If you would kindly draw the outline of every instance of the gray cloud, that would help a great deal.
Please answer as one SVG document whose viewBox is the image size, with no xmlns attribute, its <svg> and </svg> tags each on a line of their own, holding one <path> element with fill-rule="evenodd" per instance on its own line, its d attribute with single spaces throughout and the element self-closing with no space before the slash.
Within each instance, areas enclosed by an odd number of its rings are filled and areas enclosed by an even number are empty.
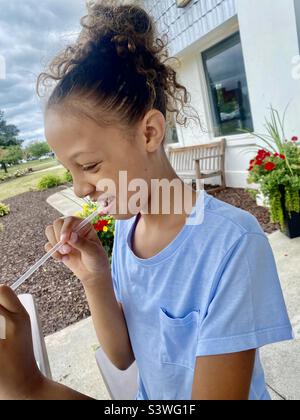
<svg viewBox="0 0 300 420">
<path fill-rule="evenodd" d="M 85 0 L 8 0 L 0 0 L 0 55 L 4 57 L 6 64 L 6 80 L 0 80 L 0 109 L 4 111 L 9 122 L 17 125 L 20 130 L 20 137 L 27 142 L 36 139 L 44 139 L 42 104 L 35 92 L 36 79 L 38 75 L 53 56 L 76 37 L 80 29 L 80 18 L 86 13 Z"/>
</svg>

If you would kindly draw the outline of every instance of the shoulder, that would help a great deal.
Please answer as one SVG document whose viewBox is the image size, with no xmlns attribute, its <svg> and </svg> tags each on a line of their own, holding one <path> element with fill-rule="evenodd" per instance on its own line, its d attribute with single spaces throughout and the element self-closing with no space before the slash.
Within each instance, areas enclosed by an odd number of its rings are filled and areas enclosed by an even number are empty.
<svg viewBox="0 0 300 420">
<path fill-rule="evenodd" d="M 232 235 L 237 238 L 242 236 L 245 234 L 258 234 L 266 237 L 266 235 L 258 221 L 254 215 L 247 211 L 220 200 L 212 196 L 211 195 L 205 208 L 205 217 L 210 227 L 219 230 L 219 232 L 223 232 L 230 231 Z"/>
</svg>

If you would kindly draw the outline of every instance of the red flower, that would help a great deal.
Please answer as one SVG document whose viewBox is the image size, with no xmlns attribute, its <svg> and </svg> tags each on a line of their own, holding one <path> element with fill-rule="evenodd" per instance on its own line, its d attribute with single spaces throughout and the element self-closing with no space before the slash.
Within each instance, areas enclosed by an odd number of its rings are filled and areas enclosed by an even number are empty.
<svg viewBox="0 0 300 420">
<path fill-rule="evenodd" d="M 279 157 L 284 160 L 286 159 L 285 155 L 277 153 L 274 154 L 275 157 Z"/>
<path fill-rule="evenodd" d="M 257 156 L 257 157 L 262 158 L 264 156 L 265 156 L 266 151 L 263 149 L 262 149 L 258 151 Z"/>
<path fill-rule="evenodd" d="M 258 161 L 262 161 L 266 159 L 266 157 L 270 157 L 271 155 L 271 153 L 263 149 L 259 150 L 257 155 L 256 158 Z"/>
<path fill-rule="evenodd" d="M 294 142 L 297 142 L 298 141 L 298 137 L 297 136 L 293 136 L 291 140 Z"/>
<path fill-rule="evenodd" d="M 250 161 L 250 165 L 251 165 L 256 161 L 253 159 L 251 160 Z"/>
<path fill-rule="evenodd" d="M 259 160 L 256 160 L 255 164 L 259 166 L 263 165 L 263 161 L 261 159 L 257 159 Z"/>
<path fill-rule="evenodd" d="M 108 221 L 106 220 L 99 220 L 94 226 L 95 230 L 98 232 L 102 232 L 104 227 L 108 225 Z"/>
<path fill-rule="evenodd" d="M 266 163 L 264 167 L 267 171 L 271 171 L 275 169 L 276 167 L 276 166 L 273 162 L 269 162 L 267 163 Z"/>
</svg>

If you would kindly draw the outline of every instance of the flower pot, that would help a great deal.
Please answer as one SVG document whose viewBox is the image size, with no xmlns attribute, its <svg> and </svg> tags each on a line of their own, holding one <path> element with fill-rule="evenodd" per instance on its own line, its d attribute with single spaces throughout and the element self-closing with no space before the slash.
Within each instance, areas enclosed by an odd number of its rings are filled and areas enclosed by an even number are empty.
<svg viewBox="0 0 300 420">
<path fill-rule="evenodd" d="M 288 213 L 285 207 L 285 199 L 284 201 L 285 193 L 285 189 L 284 185 L 280 185 L 279 188 L 281 195 L 281 202 L 284 216 L 285 226 L 285 230 L 280 230 L 290 238 L 293 239 L 293 238 L 300 237 L 300 213 L 292 212 L 291 213 L 291 217 L 289 217 Z M 299 194 L 300 196 L 300 192 L 299 190 Z"/>
</svg>

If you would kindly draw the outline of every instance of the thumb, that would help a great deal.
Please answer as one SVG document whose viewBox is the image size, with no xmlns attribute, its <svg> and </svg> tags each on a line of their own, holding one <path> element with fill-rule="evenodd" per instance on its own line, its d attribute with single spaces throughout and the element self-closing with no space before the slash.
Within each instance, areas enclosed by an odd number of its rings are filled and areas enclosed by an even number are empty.
<svg viewBox="0 0 300 420">
<path fill-rule="evenodd" d="M 82 252 L 89 252 L 87 253 L 93 252 L 96 250 L 97 246 L 98 245 L 94 242 L 86 238 L 84 238 L 78 235 L 78 233 L 73 232 L 71 235 L 69 242 L 72 246 L 74 248 Z"/>
<path fill-rule="evenodd" d="M 0 289 L 0 306 L 9 312 L 15 314 L 24 312 L 24 309 L 16 294 L 14 292 L 10 287 L 1 284 Z"/>
</svg>

